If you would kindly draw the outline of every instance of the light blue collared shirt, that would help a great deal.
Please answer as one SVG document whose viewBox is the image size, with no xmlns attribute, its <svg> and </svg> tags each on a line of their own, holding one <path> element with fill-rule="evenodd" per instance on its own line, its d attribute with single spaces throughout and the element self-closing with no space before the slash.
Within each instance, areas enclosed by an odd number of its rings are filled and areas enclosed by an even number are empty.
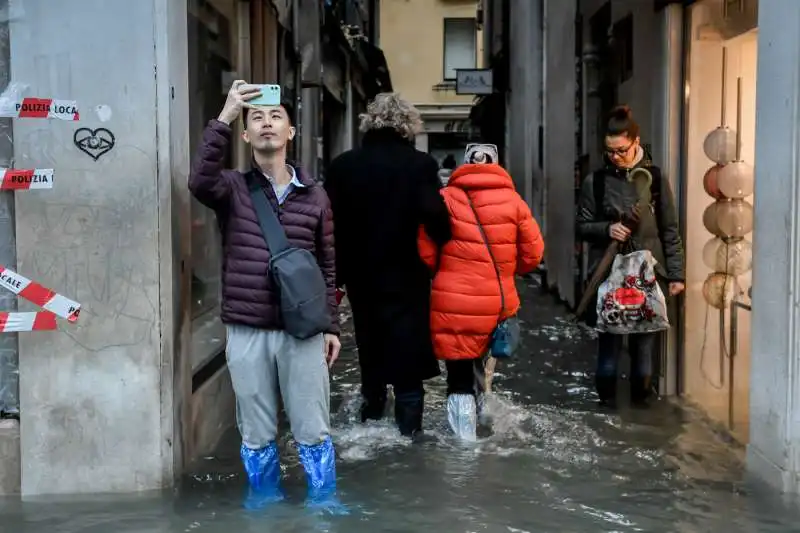
<svg viewBox="0 0 800 533">
<path fill-rule="evenodd" d="M 305 186 L 300 181 L 296 171 L 292 166 L 287 164 L 286 167 L 292 177 L 290 181 L 287 185 L 283 186 L 278 185 L 272 177 L 262 172 L 265 176 L 272 186 L 279 205 L 282 205 L 290 193 L 296 188 L 304 188 Z"/>
</svg>

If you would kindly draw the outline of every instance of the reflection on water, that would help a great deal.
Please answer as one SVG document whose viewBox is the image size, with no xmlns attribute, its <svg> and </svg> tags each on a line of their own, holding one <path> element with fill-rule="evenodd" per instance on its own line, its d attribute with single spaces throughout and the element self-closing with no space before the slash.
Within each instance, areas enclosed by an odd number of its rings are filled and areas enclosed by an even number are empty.
<svg viewBox="0 0 800 533">
<path fill-rule="evenodd" d="M 451 440 L 446 429 L 444 380 L 434 380 L 428 388 L 425 428 L 432 440 L 414 445 L 402 438 L 389 421 L 357 424 L 358 397 L 353 335 L 343 336 L 346 352 L 333 378 L 335 439 L 338 447 L 341 497 L 354 510 L 350 516 L 333 518 L 311 514 L 302 509 L 305 483 L 290 442 L 281 442 L 288 501 L 258 514 L 241 509 L 245 481 L 239 471 L 236 434 L 227 435 L 217 456 L 201 460 L 179 491 L 131 497 L 109 497 L 78 501 L 0 502 L 0 533 L 84 533 L 263 532 L 278 533 L 321 531 L 354 533 L 431 531 L 438 533 L 629 532 L 763 532 L 792 531 L 800 514 L 781 505 L 776 495 L 741 484 L 741 450 L 732 447 L 689 412 L 664 402 L 647 411 L 623 408 L 616 414 L 596 408 L 591 387 L 592 333 L 570 323 L 552 303 L 528 304 L 521 316 L 527 328 L 521 356 L 500 364 L 494 382 L 498 391 L 487 400 L 487 427 L 478 442 L 467 446 Z M 533 281 L 522 286 L 528 303 L 540 298 Z"/>
</svg>

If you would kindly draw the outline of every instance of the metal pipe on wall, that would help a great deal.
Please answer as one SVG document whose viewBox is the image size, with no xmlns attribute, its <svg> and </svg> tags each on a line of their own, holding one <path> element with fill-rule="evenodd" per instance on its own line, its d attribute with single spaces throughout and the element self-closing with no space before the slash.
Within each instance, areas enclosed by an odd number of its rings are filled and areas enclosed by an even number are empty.
<svg viewBox="0 0 800 533">
<path fill-rule="evenodd" d="M 297 142 L 299 149 L 298 160 L 305 171 L 315 177 L 319 175 L 319 161 L 321 154 L 320 148 L 322 140 L 321 129 L 322 93 L 321 89 L 322 81 L 321 41 L 320 34 L 322 22 L 322 4 L 317 0 L 295 0 L 293 7 L 293 31 L 298 63 L 296 75 L 297 101 L 297 129 L 299 138 Z"/>
<path fill-rule="evenodd" d="M 301 92 L 302 82 L 302 69 L 301 50 L 300 27 L 300 0 L 294 0 L 291 7 L 292 27 L 292 36 L 295 60 L 294 79 L 295 121 L 295 127 L 298 135 L 302 132 L 303 126 L 302 113 L 302 96 Z M 297 162 L 302 161 L 302 146 L 297 140 L 294 144 L 294 155 Z"/>
<path fill-rule="evenodd" d="M 529 204 L 538 220 L 542 220 L 542 170 L 539 165 L 538 155 L 539 150 L 542 100 L 542 4 L 543 0 L 509 0 L 509 77 L 510 89 L 508 93 L 507 112 L 508 126 L 507 159 L 509 171 L 514 181 L 517 190 Z"/>
<path fill-rule="evenodd" d="M 667 178 L 673 190 L 676 205 L 683 209 L 682 193 L 683 187 L 681 181 L 684 175 L 684 163 L 681 156 L 683 152 L 684 74 L 685 47 L 684 42 L 684 22 L 685 8 L 679 4 L 671 4 L 664 7 L 658 14 L 661 40 L 660 49 L 663 60 L 659 62 L 654 111 L 654 121 L 653 156 Z M 662 335 L 660 366 L 660 378 L 659 389 L 661 394 L 670 396 L 680 394 L 680 352 L 683 341 L 682 336 L 683 307 L 680 295 L 669 309 L 669 318 L 673 326 L 667 333 Z M 686 220 L 682 213 L 679 219 Z M 685 236 L 685 227 L 682 232 Z"/>
<path fill-rule="evenodd" d="M 252 83 L 252 76 L 253 72 L 252 65 L 251 29 L 250 2 L 240 0 L 237 4 L 237 32 L 238 36 L 237 49 L 237 68 L 240 79 L 247 80 Z M 243 171 L 249 168 L 251 161 L 251 151 L 245 148 L 241 145 L 241 141 L 238 142 L 241 148 L 235 151 L 236 167 Z M 243 127 L 243 123 L 237 120 L 233 125 L 235 132 L 235 138 L 240 139 Z"/>
</svg>

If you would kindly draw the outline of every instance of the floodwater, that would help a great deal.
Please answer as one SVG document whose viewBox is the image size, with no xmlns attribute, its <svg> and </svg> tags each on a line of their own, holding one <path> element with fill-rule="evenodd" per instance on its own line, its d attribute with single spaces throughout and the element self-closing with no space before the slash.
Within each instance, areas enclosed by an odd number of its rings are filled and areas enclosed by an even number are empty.
<svg viewBox="0 0 800 533">
<path fill-rule="evenodd" d="M 194 533 L 261 532 L 278 533 L 324 531 L 348 533 L 375 532 L 495 533 L 644 532 L 772 532 L 799 531 L 800 513 L 764 487 L 752 487 L 742 482 L 742 450 L 706 426 L 696 415 L 663 400 L 647 411 L 622 407 L 615 414 L 599 408 L 591 388 L 592 333 L 571 324 L 560 308 L 540 293 L 534 278 L 520 281 L 525 306 L 521 314 L 526 331 L 521 354 L 511 362 L 498 364 L 494 396 L 488 404 L 494 423 L 475 445 L 460 445 L 449 439 L 444 411 L 444 382 L 436 379 L 428 386 L 426 431 L 434 440 L 413 445 L 400 437 L 389 423 L 357 424 L 357 372 L 352 334 L 342 336 L 346 350 L 333 376 L 333 407 L 341 499 L 352 509 L 348 517 L 319 516 L 303 509 L 304 479 L 291 446 L 283 442 L 287 501 L 258 513 L 241 508 L 245 484 L 238 461 L 238 445 L 236 433 L 226 435 L 216 457 L 202 458 L 180 489 L 164 493 L 125 497 L 114 496 L 38 502 L 0 501 L 0 533 Z"/>
</svg>

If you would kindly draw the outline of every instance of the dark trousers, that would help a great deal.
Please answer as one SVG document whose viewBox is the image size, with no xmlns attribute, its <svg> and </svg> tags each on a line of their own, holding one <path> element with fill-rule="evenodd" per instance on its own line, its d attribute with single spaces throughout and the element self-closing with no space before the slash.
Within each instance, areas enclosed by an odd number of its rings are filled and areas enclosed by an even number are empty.
<svg viewBox="0 0 800 533">
<path fill-rule="evenodd" d="M 422 429 L 422 418 L 424 406 L 424 397 L 425 393 L 422 380 L 406 383 L 397 383 L 393 385 L 395 400 L 395 406 L 394 413 L 396 422 L 401 433 L 406 436 L 412 436 Z M 378 376 L 371 373 L 363 364 L 361 370 L 361 393 L 362 397 L 361 416 L 362 423 L 368 420 L 379 420 L 383 418 L 387 400 L 387 384 Z"/>
<path fill-rule="evenodd" d="M 452 394 L 464 394 L 477 395 L 484 392 L 484 362 L 483 358 L 475 358 L 477 359 L 450 360 L 445 362 L 447 373 L 447 392 L 448 396 Z"/>
<path fill-rule="evenodd" d="M 653 363 L 660 337 L 658 333 L 645 333 L 628 335 L 628 344 L 631 361 L 631 399 L 635 402 L 645 402 L 652 392 Z M 598 337 L 598 355 L 596 375 L 596 385 L 598 394 L 602 402 L 613 402 L 616 397 L 616 387 L 618 372 L 618 363 L 623 344 L 624 336 L 606 333 L 600 333 Z"/>
</svg>

